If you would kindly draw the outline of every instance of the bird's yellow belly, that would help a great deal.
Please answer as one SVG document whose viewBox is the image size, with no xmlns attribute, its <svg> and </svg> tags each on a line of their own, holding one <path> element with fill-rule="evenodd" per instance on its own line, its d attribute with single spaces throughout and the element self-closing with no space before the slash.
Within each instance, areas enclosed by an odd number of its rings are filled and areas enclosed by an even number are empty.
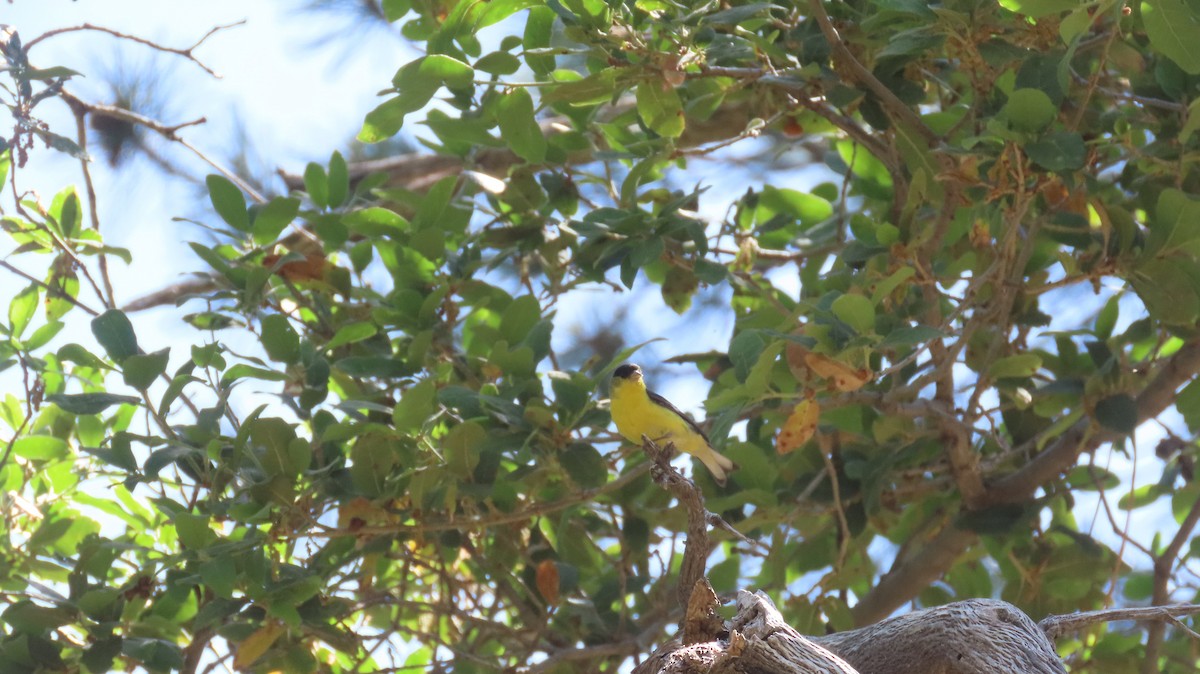
<svg viewBox="0 0 1200 674">
<path fill-rule="evenodd" d="M 674 416 L 647 400 L 639 406 L 640 400 L 631 404 L 613 401 L 610 411 L 613 419 L 621 435 L 631 442 L 641 444 L 643 435 L 660 444 L 682 436 L 677 433 L 679 422 L 672 418 L 663 418 Z"/>
</svg>

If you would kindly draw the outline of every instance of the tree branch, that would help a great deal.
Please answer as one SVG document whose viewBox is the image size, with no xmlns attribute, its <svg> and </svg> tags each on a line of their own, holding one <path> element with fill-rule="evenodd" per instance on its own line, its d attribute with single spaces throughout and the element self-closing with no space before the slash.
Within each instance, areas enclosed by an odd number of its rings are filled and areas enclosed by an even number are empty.
<svg viewBox="0 0 1200 674">
<path fill-rule="evenodd" d="M 50 30 L 33 39 L 24 46 L 26 53 L 43 40 L 66 33 L 84 31 L 92 31 L 106 33 L 115 37 L 147 46 L 155 50 L 181 56 L 191 61 L 212 76 L 218 78 L 222 77 L 194 56 L 193 51 L 199 47 L 210 37 L 217 32 L 245 24 L 247 20 L 242 20 L 237 22 L 212 28 L 191 46 L 185 49 L 168 47 L 138 36 L 124 33 L 108 28 L 87 23 L 76 26 Z"/>
<path fill-rule="evenodd" d="M 1022 468 L 992 484 L 985 496 L 985 504 L 1002 504 L 1017 503 L 1031 495 L 1039 487 L 1073 466 L 1079 455 L 1093 450 L 1103 444 L 1121 438 L 1118 433 L 1099 428 L 1093 418 L 1085 417 L 1074 424 L 1047 448 L 1041 452 Z M 1200 371 L 1200 339 L 1186 344 L 1165 363 L 1137 397 L 1138 423 L 1142 423 L 1157 416 L 1175 401 L 1175 392 Z M 1033 438 L 1016 451 L 1033 452 L 1038 438 Z"/>
<path fill-rule="evenodd" d="M 897 563 L 851 610 L 858 624 L 869 624 L 885 617 L 929 584 L 939 578 L 977 538 L 976 534 L 948 525 L 915 556 Z M 1022 468 L 992 484 L 981 499 L 979 507 L 1023 502 L 1040 487 L 1074 465 L 1079 456 L 1120 437 L 1117 433 L 1099 429 L 1092 418 L 1085 418 L 1073 425 L 1053 443 Z M 1186 344 L 1168 359 L 1137 397 L 1139 423 L 1155 417 L 1174 402 L 1176 391 L 1200 370 L 1200 339 Z M 1032 452 L 1036 444 L 1036 438 L 1017 449 Z"/>
<path fill-rule="evenodd" d="M 1048 616 L 1039 622 L 1038 626 L 1044 631 L 1049 639 L 1054 640 L 1065 634 L 1077 632 L 1099 623 L 1118 621 L 1157 622 L 1169 622 L 1180 616 L 1200 615 L 1200 605 L 1179 604 L 1177 605 L 1110 609 L 1059 615 Z"/>
</svg>

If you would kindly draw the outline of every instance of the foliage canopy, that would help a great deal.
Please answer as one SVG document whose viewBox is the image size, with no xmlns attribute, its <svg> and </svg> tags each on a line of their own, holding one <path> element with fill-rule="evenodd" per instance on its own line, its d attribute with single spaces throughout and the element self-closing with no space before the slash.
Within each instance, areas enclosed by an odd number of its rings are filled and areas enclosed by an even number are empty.
<svg viewBox="0 0 1200 674">
<path fill-rule="evenodd" d="M 188 131 L 73 97 L 70 65 L 41 64 L 12 30 L 4 34 L 6 100 L 16 120 L 0 169 L 10 190 L 1 222 L 12 250 L 0 273 L 19 278 L 0 324 L 0 365 L 18 386 L 0 404 L 5 429 L 0 475 L 8 532 L 0 556 L 0 659 L 7 671 L 194 670 L 218 659 L 251 671 L 373 671 L 379 667 L 608 672 L 662 640 L 680 616 L 673 589 L 684 516 L 649 479 L 645 457 L 618 449 L 602 396 L 607 376 L 636 346 L 583 355 L 552 349 L 557 309 L 584 290 L 652 284 L 668 308 L 687 317 L 700 288 L 717 288 L 734 328 L 723 351 L 678 356 L 709 379 L 708 432 L 741 467 L 722 490 L 696 469 L 709 504 L 761 550 L 718 531 L 708 574 L 717 590 L 767 589 L 796 629 L 814 633 L 874 622 L 903 606 L 1000 595 L 1035 616 L 1141 602 L 1195 601 L 1200 485 L 1193 477 L 1200 412 L 1200 245 L 1200 19 L 1188 0 L 1075 0 L 777 2 L 383 0 L 375 9 L 426 54 L 400 68 L 357 137 L 374 144 L 415 128 L 429 151 L 358 164 L 338 152 L 289 179 L 287 193 L 263 197 L 233 172 L 207 176 L 210 236 L 191 244 L 212 284 L 185 296 L 193 343 L 173 344 L 141 331 L 115 303 L 106 264 L 143 253 L 106 246 L 88 189 L 65 188 L 47 205 L 19 189 L 21 169 L 49 147 L 88 160 L 87 118 L 136 125 L 175 141 Z M 1196 647 L 1182 631 L 1103 629 L 1059 642 L 1074 671 L 1196 671 Z M 1159 417 L 1164 436 L 1152 474 L 1124 480 L 1116 467 L 1137 456 L 1134 430 Z M 1168 500 L 1173 514 L 1151 546 L 1119 542 L 1129 513 Z M 689 170 L 720 162 L 739 198 L 716 204 Z M 794 161 L 824 164 L 828 178 L 808 188 L 772 178 Z M 66 101 L 85 136 L 39 124 L 39 107 Z M 271 404 L 245 404 L 244 388 L 272 391 Z M 235 331 L 254 335 L 253 353 L 229 347 Z M 90 324 L 92 340 L 64 326 Z"/>
</svg>

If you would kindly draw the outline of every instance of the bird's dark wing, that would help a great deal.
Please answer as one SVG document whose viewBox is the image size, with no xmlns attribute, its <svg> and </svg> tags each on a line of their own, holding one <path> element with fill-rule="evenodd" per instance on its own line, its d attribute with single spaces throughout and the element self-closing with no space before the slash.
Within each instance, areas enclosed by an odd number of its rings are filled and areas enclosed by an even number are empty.
<svg viewBox="0 0 1200 674">
<path fill-rule="evenodd" d="M 652 391 L 646 390 L 651 401 L 660 406 L 663 407 L 679 416 L 711 446 L 711 442 L 706 434 L 696 423 L 691 417 L 680 410 L 664 397 Z"/>
</svg>

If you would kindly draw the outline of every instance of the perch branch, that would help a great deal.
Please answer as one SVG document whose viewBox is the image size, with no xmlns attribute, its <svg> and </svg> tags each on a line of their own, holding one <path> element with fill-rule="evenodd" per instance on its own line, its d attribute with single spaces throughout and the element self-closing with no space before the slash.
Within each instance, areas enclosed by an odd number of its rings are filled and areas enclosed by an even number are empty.
<svg viewBox="0 0 1200 674">
<path fill-rule="evenodd" d="M 670 465 L 670 459 L 675 449 L 671 442 L 661 448 L 650 438 L 643 436 L 643 450 L 652 459 L 651 476 L 655 483 L 673 495 L 687 511 L 687 536 L 677 592 L 677 598 L 682 608 L 688 609 L 693 588 L 705 578 L 706 562 L 710 549 L 707 526 L 708 514 L 704 505 L 704 497 L 697 486 Z"/>
</svg>

